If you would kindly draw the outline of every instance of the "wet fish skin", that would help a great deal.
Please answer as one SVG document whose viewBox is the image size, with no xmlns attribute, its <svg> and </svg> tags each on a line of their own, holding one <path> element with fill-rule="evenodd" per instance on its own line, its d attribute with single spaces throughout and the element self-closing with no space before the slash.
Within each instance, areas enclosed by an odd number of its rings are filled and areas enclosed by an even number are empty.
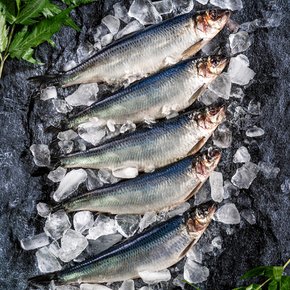
<svg viewBox="0 0 290 290">
<path fill-rule="evenodd" d="M 60 159 L 60 165 L 66 168 L 87 168 L 98 169 L 105 168 L 113 171 L 129 167 L 133 167 L 138 169 L 138 171 L 150 171 L 150 169 L 163 167 L 174 162 L 197 152 L 205 143 L 219 124 L 225 119 L 225 111 L 224 107 L 217 107 L 200 112 L 184 114 L 166 121 L 157 123 L 150 129 L 138 130 L 121 138 L 116 140 L 112 140 L 97 147 L 87 151 L 70 154 Z"/>
<path fill-rule="evenodd" d="M 120 86 L 128 77 L 134 76 L 140 78 L 158 71 L 168 65 L 165 59 L 170 58 L 176 63 L 195 54 L 199 50 L 217 34 L 224 26 L 229 18 L 230 12 L 226 10 L 207 10 L 201 12 L 184 14 L 151 26 L 132 35 L 115 42 L 98 52 L 93 56 L 81 64 L 63 74 L 57 75 L 32 77 L 31 80 L 44 84 L 53 85 L 60 85 L 64 87 L 82 83 L 102 82 L 116 86 Z"/>
<path fill-rule="evenodd" d="M 185 201 L 195 194 L 218 164 L 221 157 L 221 152 L 216 149 L 211 149 L 196 158 L 188 157 L 174 164 L 167 167 L 148 174 L 144 174 L 136 178 L 104 188 L 98 189 L 76 197 L 61 204 L 55 207 L 55 211 L 61 208 L 69 212 L 85 210 L 109 213 L 112 214 L 143 214 L 149 211 L 158 211 L 173 207 Z"/>
<path fill-rule="evenodd" d="M 77 128 L 80 124 L 97 119 L 100 124 L 105 125 L 107 121 L 112 120 L 119 124 L 123 124 L 129 120 L 135 123 L 140 123 L 147 119 L 152 120 L 159 119 L 167 115 L 171 109 L 178 112 L 190 106 L 206 88 L 206 86 L 220 74 L 228 63 L 228 58 L 216 55 L 198 59 L 190 59 L 169 68 L 122 89 L 101 101 L 95 103 L 81 112 L 74 116 L 70 117 L 66 125 L 67 128 Z"/>
<path fill-rule="evenodd" d="M 34 283 L 49 283 L 50 280 L 54 280 L 58 284 L 96 283 L 122 281 L 124 280 L 138 277 L 140 272 L 149 271 L 157 271 L 168 268 L 176 263 L 183 258 L 188 250 L 195 244 L 206 229 L 210 222 L 215 211 L 215 206 L 211 201 L 188 211 L 182 216 L 176 216 L 166 221 L 155 226 L 148 230 L 112 247 L 96 256 L 73 267 L 51 274 L 34 277 L 30 281 Z"/>
</svg>

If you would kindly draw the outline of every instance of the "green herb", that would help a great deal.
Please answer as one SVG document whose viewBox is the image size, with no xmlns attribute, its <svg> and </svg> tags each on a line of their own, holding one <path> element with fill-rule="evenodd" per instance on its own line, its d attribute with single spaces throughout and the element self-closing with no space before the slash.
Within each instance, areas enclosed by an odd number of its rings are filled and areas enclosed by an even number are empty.
<svg viewBox="0 0 290 290">
<path fill-rule="evenodd" d="M 70 16 L 70 12 L 75 8 L 81 5 L 88 4 L 96 0 L 62 0 L 61 6 L 52 3 L 51 0 L 0 0 L 0 79 L 2 74 L 5 62 L 8 57 L 20 59 L 36 64 L 40 64 L 41 63 L 34 58 L 34 49 L 42 43 L 47 42 L 54 46 L 54 42 L 50 38 L 64 26 L 68 26 L 76 30 L 79 30 L 79 28 Z M 60 7 L 67 6 L 63 9 Z"/>
<path fill-rule="evenodd" d="M 241 279 L 245 279 L 257 277 L 261 277 L 260 276 L 268 278 L 269 279 L 265 280 L 262 284 L 252 284 L 248 286 L 239 287 L 232 290 L 260 290 L 264 289 L 273 290 L 289 290 L 290 288 L 290 276 L 284 275 L 283 274 L 283 273 L 285 269 L 289 264 L 290 262 L 290 258 L 285 264 L 284 266 L 260 266 L 250 270 L 244 274 L 241 278 Z"/>
</svg>

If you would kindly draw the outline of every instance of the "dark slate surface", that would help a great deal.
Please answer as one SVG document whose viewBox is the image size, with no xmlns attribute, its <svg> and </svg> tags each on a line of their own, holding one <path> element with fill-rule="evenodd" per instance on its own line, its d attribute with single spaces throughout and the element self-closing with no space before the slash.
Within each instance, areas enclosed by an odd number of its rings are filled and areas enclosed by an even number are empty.
<svg viewBox="0 0 290 290">
<path fill-rule="evenodd" d="M 250 268 L 262 264 L 281 264 L 290 258 L 290 235 L 289 220 L 290 214 L 289 193 L 282 193 L 281 185 L 287 177 L 290 178 L 289 163 L 289 51 L 289 5 L 287 0 L 283 1 L 273 1 L 285 15 L 280 27 L 260 30 L 253 33 L 254 43 L 246 53 L 250 60 L 250 65 L 256 73 L 255 81 L 245 91 L 246 95 L 242 104 L 246 106 L 251 99 L 261 102 L 263 114 L 254 121 L 265 130 L 266 134 L 250 144 L 249 149 L 253 162 L 268 161 L 281 169 L 276 179 L 267 179 L 260 173 L 249 190 L 242 190 L 239 196 L 233 199 L 239 210 L 250 207 L 254 210 L 257 218 L 257 224 L 251 225 L 243 220 L 240 225 L 231 227 L 235 229 L 232 235 L 226 235 L 226 226 L 219 226 L 220 234 L 223 238 L 223 250 L 214 255 L 207 255 L 204 264 L 210 268 L 210 275 L 208 281 L 202 285 L 202 289 L 217 290 L 230 289 L 235 286 L 240 275 Z M 41 232 L 44 221 L 36 215 L 36 203 L 48 199 L 52 186 L 46 182 L 46 169 L 39 170 L 34 166 L 29 147 L 34 143 L 47 143 L 49 139 L 43 134 L 42 125 L 56 118 L 48 103 L 30 97 L 35 94 L 35 89 L 25 79 L 30 76 L 61 68 L 62 64 L 75 57 L 75 53 L 79 44 L 90 35 L 92 30 L 110 10 L 114 1 L 99 1 L 94 4 L 77 10 L 75 14 L 76 21 L 82 26 L 82 33 L 77 33 L 66 27 L 54 38 L 58 48 L 54 49 L 45 44 L 38 49 L 37 56 L 47 65 L 39 67 L 18 61 L 8 61 L 4 71 L 4 76 L 0 83 L 0 122 L 1 126 L 0 143 L 0 191 L 1 197 L 0 214 L 0 289 L 27 289 L 26 278 L 38 272 L 34 252 L 26 252 L 21 249 L 19 239 Z M 244 0 L 244 9 L 232 17 L 241 23 L 262 17 L 261 11 L 267 8 L 270 1 L 258 1 Z M 231 177 L 238 165 L 231 163 L 233 154 L 237 148 L 241 146 L 245 136 L 244 130 L 235 128 L 233 147 L 225 151 L 222 167 L 226 178 Z M 160 286 L 160 289 L 175 289 L 170 286 Z M 216 229 L 215 222 L 210 230 Z"/>
</svg>

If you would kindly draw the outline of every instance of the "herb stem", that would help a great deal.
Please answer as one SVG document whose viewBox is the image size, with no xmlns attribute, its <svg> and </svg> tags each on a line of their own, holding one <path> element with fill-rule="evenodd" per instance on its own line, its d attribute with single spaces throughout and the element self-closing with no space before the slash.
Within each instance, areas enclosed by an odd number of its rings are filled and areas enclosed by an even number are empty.
<svg viewBox="0 0 290 290">
<path fill-rule="evenodd" d="M 259 286 L 259 289 L 263 289 L 261 288 L 266 284 L 271 281 L 271 278 L 269 278 Z"/>
<path fill-rule="evenodd" d="M 283 269 L 284 269 L 289 265 L 290 261 L 290 259 L 284 264 Z"/>
</svg>

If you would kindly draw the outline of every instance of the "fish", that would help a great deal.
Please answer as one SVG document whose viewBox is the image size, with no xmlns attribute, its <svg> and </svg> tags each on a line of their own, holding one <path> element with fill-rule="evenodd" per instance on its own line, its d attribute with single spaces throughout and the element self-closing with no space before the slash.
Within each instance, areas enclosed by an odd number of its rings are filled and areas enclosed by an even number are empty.
<svg viewBox="0 0 290 290">
<path fill-rule="evenodd" d="M 144 29 L 134 34 L 119 40 L 104 48 L 82 63 L 68 71 L 57 75 L 48 75 L 32 77 L 30 80 L 37 82 L 44 86 L 52 85 L 66 87 L 83 83 L 105 83 L 110 85 L 119 86 L 126 80 L 131 77 L 141 78 L 158 71 L 163 68 L 169 65 L 169 60 L 176 63 L 193 55 L 198 51 L 222 30 L 230 16 L 230 11 L 226 10 L 215 10 L 213 9 L 194 13 L 192 12 L 175 17 Z"/>
<path fill-rule="evenodd" d="M 122 281 L 139 277 L 142 272 L 149 271 L 159 271 L 167 268 L 175 264 L 184 257 L 190 248 L 197 242 L 208 226 L 214 214 L 216 207 L 213 202 L 209 202 L 190 209 L 181 216 L 176 216 L 126 240 L 75 266 L 53 273 L 34 277 L 30 279 L 30 283 L 49 283 L 52 279 L 57 284 L 97 283 Z"/>
<path fill-rule="evenodd" d="M 148 172 L 175 162 L 187 156 L 195 154 L 206 142 L 220 123 L 224 121 L 225 117 L 225 106 L 219 106 L 217 107 L 209 108 L 199 111 L 189 112 L 153 125 L 152 128 L 144 128 L 128 134 L 116 139 L 112 139 L 105 143 L 86 151 L 78 152 L 66 155 L 60 158 L 57 164 L 66 168 L 108 169 L 112 171 L 120 171 L 130 167 L 140 172 Z"/>
<path fill-rule="evenodd" d="M 69 212 L 88 210 L 90 211 L 114 214 L 143 214 L 149 211 L 157 211 L 173 208 L 195 195 L 220 161 L 221 153 L 219 149 L 209 149 L 195 159 L 191 156 L 177 162 L 171 165 L 151 173 L 141 175 L 134 179 L 129 180 L 106 187 L 94 190 L 79 196 L 75 197 L 56 206 L 53 211 L 63 209 Z"/>
<path fill-rule="evenodd" d="M 171 113 L 171 111 L 178 112 L 187 108 L 204 92 L 209 83 L 215 79 L 223 70 L 228 62 L 228 58 L 217 55 L 196 59 L 190 59 L 159 72 L 114 93 L 101 101 L 98 101 L 76 115 L 69 118 L 65 125 L 65 129 L 76 129 L 80 124 L 93 121 L 97 121 L 100 126 L 106 125 L 109 120 L 113 121 L 117 124 L 125 124 L 128 120 L 136 123 L 140 123 L 147 120 L 154 120 L 162 118 Z"/>
</svg>

